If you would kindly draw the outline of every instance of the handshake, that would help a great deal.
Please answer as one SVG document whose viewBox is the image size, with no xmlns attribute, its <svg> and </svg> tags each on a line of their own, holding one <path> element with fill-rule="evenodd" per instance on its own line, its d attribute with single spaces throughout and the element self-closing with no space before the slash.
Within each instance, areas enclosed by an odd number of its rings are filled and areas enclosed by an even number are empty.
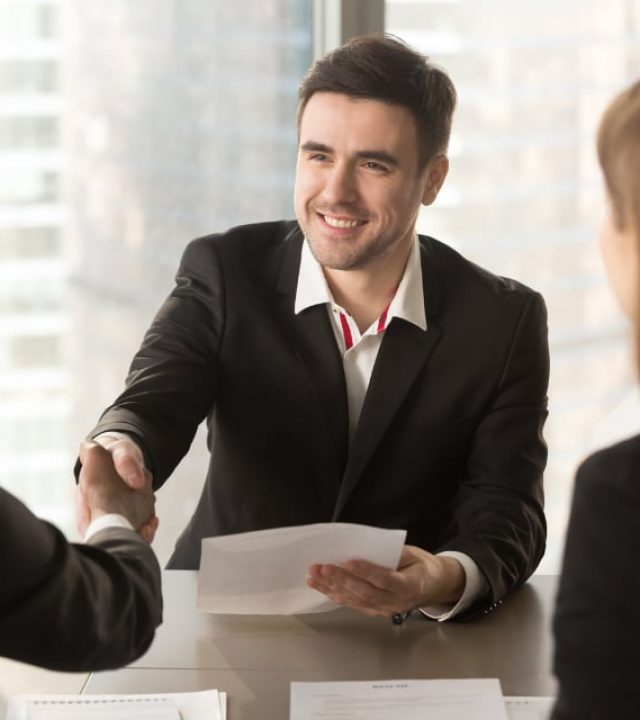
<svg viewBox="0 0 640 720">
<path fill-rule="evenodd" d="M 117 514 L 126 519 L 137 533 L 148 543 L 152 541 L 158 526 L 158 519 L 155 513 L 155 497 L 152 487 L 151 474 L 145 469 L 141 451 L 131 439 L 104 435 L 97 441 L 84 441 L 81 445 L 79 455 L 81 465 L 75 497 L 77 529 L 83 537 L 92 522 L 107 514 Z"/>
</svg>

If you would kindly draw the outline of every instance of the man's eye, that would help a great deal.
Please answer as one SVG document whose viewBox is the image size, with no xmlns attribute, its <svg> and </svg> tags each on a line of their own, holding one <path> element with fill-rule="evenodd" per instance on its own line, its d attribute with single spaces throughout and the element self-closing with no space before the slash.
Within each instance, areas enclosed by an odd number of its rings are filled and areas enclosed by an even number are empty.
<svg viewBox="0 0 640 720">
<path fill-rule="evenodd" d="M 363 165 L 368 169 L 373 170 L 379 172 L 387 172 L 387 168 L 383 165 L 375 161 L 368 161 Z"/>
<path fill-rule="evenodd" d="M 313 161 L 320 162 L 325 162 L 329 160 L 328 156 L 324 154 L 320 153 L 315 153 L 311 155 L 309 159 Z"/>
</svg>

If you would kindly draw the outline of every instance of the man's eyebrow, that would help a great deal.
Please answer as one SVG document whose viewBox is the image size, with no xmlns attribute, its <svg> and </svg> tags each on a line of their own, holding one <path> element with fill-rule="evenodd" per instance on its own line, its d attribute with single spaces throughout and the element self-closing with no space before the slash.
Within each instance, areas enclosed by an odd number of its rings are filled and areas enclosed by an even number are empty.
<svg viewBox="0 0 640 720">
<path fill-rule="evenodd" d="M 325 153 L 329 154 L 333 152 L 333 149 L 326 145 L 322 143 L 314 141 L 307 141 L 299 147 L 305 151 L 309 151 Z"/>
<path fill-rule="evenodd" d="M 365 150 L 356 152 L 357 157 L 370 160 L 376 160 L 391 166 L 397 167 L 399 163 L 397 158 L 386 151 L 376 150 Z"/>
<path fill-rule="evenodd" d="M 397 167 L 399 163 L 397 158 L 386 151 L 378 150 L 364 150 L 356 152 L 356 157 L 361 159 L 376 160 L 392 166 Z M 300 149 L 304 151 L 330 154 L 334 152 L 334 149 L 322 143 L 310 140 L 301 145 Z"/>
</svg>

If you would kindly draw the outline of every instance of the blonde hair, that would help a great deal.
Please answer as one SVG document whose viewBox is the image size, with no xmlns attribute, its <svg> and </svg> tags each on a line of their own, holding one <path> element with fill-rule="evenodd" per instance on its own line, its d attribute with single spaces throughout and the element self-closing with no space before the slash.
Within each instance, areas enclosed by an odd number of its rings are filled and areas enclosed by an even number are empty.
<svg viewBox="0 0 640 720">
<path fill-rule="evenodd" d="M 611 208 L 612 218 L 618 231 L 631 231 L 635 239 L 635 248 L 640 260 L 640 79 L 620 93 L 610 102 L 601 120 L 597 137 L 597 151 Z M 640 378 L 640 307 L 635 314 L 635 347 L 637 372 Z M 636 303 L 640 303 L 640 276 L 636 280 Z"/>
</svg>

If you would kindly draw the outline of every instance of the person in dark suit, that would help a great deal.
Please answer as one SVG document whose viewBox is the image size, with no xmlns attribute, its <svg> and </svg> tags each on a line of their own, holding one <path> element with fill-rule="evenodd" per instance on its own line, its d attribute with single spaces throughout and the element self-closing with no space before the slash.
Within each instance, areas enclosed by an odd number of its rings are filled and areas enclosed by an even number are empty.
<svg viewBox="0 0 640 720">
<path fill-rule="evenodd" d="M 577 472 L 554 622 L 555 646 L 555 670 L 559 683 L 559 694 L 552 715 L 553 720 L 632 720 L 640 715 L 636 676 L 640 667 L 640 610 L 636 601 L 640 594 L 640 575 L 637 563 L 637 553 L 640 546 L 640 434 L 596 453 L 582 464 Z M 640 263 L 640 85 L 639 81 L 615 97 L 604 114 L 598 134 L 598 151 L 608 198 L 608 211 L 600 233 L 600 247 L 612 287 L 622 309 L 634 321 L 636 357 L 640 361 Z"/>
<path fill-rule="evenodd" d="M 299 146 L 295 192 L 296 220 L 248 225 L 193 241 L 184 253 L 173 291 L 160 310 L 131 365 L 126 389 L 89 433 L 112 452 L 118 473 L 133 486 L 147 467 L 158 489 L 188 449 L 198 425 L 205 417 L 210 427 L 211 462 L 200 502 L 168 565 L 174 568 L 198 568 L 202 537 L 283 526 L 335 520 L 407 529 L 407 542 L 397 572 L 354 560 L 345 567 L 311 566 L 307 583 L 337 602 L 370 614 L 389 616 L 417 607 L 440 619 L 491 609 L 533 572 L 543 553 L 546 535 L 541 475 L 547 458 L 541 430 L 547 413 L 548 354 L 545 304 L 538 292 L 480 269 L 434 238 L 415 235 L 419 206 L 433 203 L 448 172 L 447 148 L 456 95 L 449 76 L 398 40 L 386 35 L 356 38 L 315 63 L 301 84 L 298 117 Z"/>
<path fill-rule="evenodd" d="M 81 449 L 83 472 L 79 487 L 80 503 L 90 522 L 87 545 L 70 544 L 54 526 L 37 518 L 11 494 L 0 487 L 0 656 L 61 671 L 83 671 L 113 668 L 131 662 L 147 649 L 162 618 L 162 603 L 159 565 L 151 548 L 136 532 L 153 511 L 153 494 L 147 490 L 132 491 L 115 475 L 110 455 L 96 443 L 85 443 Z"/>
</svg>

